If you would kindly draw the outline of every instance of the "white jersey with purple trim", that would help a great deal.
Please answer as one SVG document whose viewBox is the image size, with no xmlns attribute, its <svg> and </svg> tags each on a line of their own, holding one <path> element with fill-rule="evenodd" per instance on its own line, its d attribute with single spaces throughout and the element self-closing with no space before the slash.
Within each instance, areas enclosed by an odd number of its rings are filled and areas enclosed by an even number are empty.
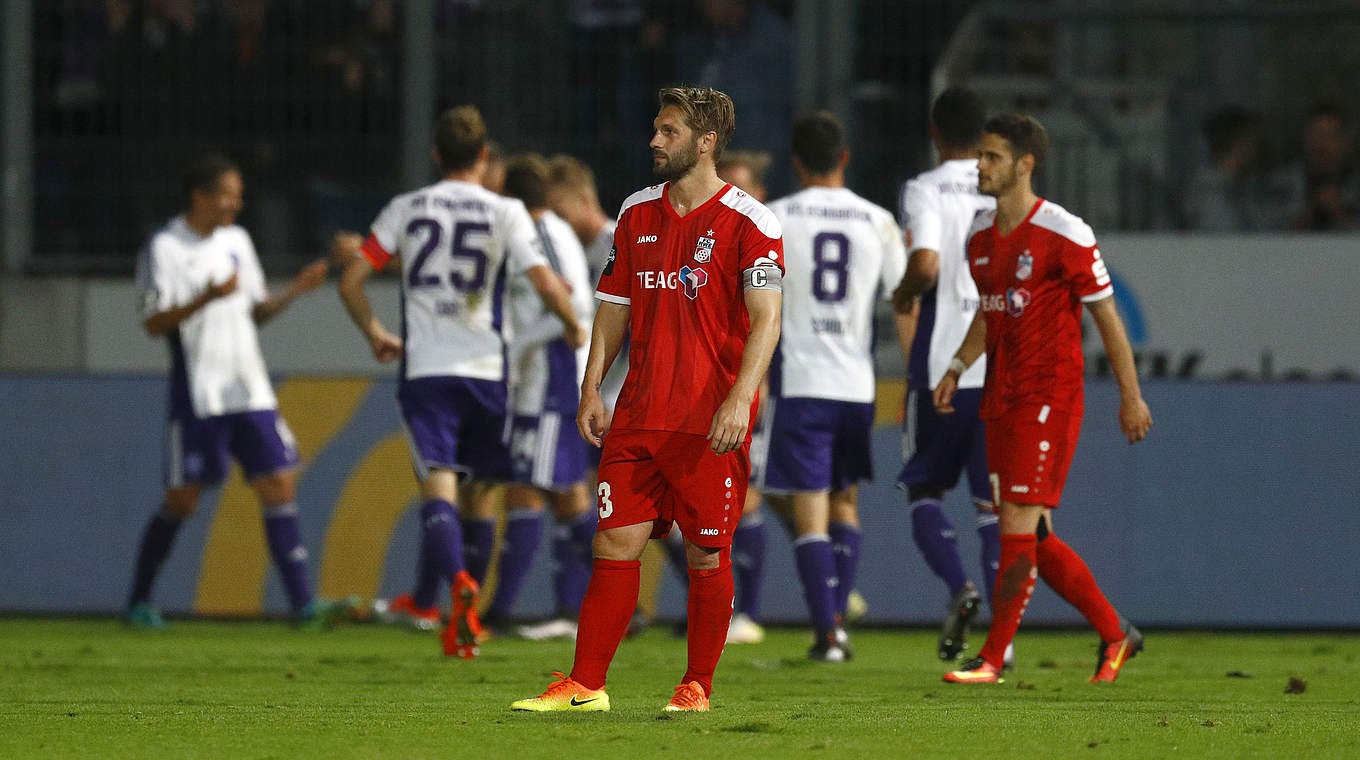
<svg viewBox="0 0 1360 760">
<path fill-rule="evenodd" d="M 547 344 L 563 336 L 562 322 L 548 310 L 533 285 L 521 270 L 510 271 L 507 285 L 510 303 L 511 342 L 509 350 L 511 407 L 516 415 L 535 415 L 542 412 L 551 372 L 560 372 L 563 368 L 550 365 Z M 595 304 L 585 253 L 571 226 L 550 211 L 545 211 L 535 225 L 540 247 L 549 266 L 566 281 L 571 291 L 570 300 L 578 323 L 587 326 L 593 323 Z M 589 350 L 588 344 L 575 351 L 575 364 L 570 382 L 579 394 Z M 561 378 L 553 377 L 554 383 L 566 382 Z"/>
<path fill-rule="evenodd" d="M 889 298 L 905 272 L 906 259 L 901 234 L 890 212 L 843 188 L 810 187 L 768 205 L 782 225 L 788 275 L 783 282 L 783 304 L 778 391 L 781 397 L 805 397 L 854 402 L 873 402 L 876 393 L 871 341 L 875 297 Z"/>
<path fill-rule="evenodd" d="M 536 265 L 546 264 L 532 220 L 521 201 L 499 196 L 474 183 L 448 179 L 393 199 L 376 219 L 361 252 L 379 270 L 391 257 L 400 255 L 405 378 L 452 376 L 498 381 L 504 380 L 503 290 L 505 277 L 519 274 Z"/>
<path fill-rule="evenodd" d="M 900 219 L 906 233 L 906 246 L 909 253 L 924 249 L 938 252 L 939 267 L 936 287 L 922 297 L 922 310 L 909 364 L 912 387 L 933 389 L 943 377 L 954 355 L 962 343 L 979 305 L 978 290 L 972 278 L 966 255 L 968 233 L 978 213 L 995 209 L 995 199 L 979 193 L 977 163 L 974 158 L 947 161 L 905 183 L 901 194 Z M 959 380 L 959 388 L 981 388 L 987 371 L 985 357 L 980 357 Z"/>
<path fill-rule="evenodd" d="M 195 415 L 201 418 L 233 413 L 274 409 L 277 403 L 259 345 L 253 308 L 268 297 L 263 273 L 250 236 L 241 226 L 220 227 L 204 237 L 189 226 L 183 216 L 177 216 L 153 235 L 139 257 L 136 279 L 144 317 L 189 304 L 211 285 L 224 283 L 235 273 L 238 279 L 236 292 L 210 302 L 180 323 L 171 337 L 172 349 L 182 351 L 188 395 Z"/>
</svg>

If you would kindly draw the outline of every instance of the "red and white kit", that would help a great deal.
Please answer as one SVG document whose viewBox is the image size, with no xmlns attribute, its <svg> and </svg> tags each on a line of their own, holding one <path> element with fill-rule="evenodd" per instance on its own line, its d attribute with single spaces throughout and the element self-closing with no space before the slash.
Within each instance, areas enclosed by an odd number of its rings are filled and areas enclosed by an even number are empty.
<svg viewBox="0 0 1360 760">
<path fill-rule="evenodd" d="M 1082 305 L 1112 296 L 1114 288 L 1090 226 L 1055 203 L 1039 199 L 1026 219 L 1006 237 L 998 234 L 994 211 L 979 214 L 969 233 L 967 252 L 973 279 L 977 284 L 987 330 L 987 371 L 980 416 L 987 421 L 987 453 L 995 500 L 1057 507 L 1079 435 L 1083 404 L 1083 359 L 1080 330 Z"/>
<path fill-rule="evenodd" d="M 657 520 L 656 534 L 664 535 L 674 520 L 688 539 L 703 546 L 728 546 L 741 513 L 749 472 L 749 434 L 740 449 L 722 457 L 710 452 L 706 438 L 715 414 L 735 383 L 750 324 L 744 300 L 744 272 L 770 267 L 783 273 L 783 248 L 779 222 L 767 208 L 731 184 L 682 218 L 675 213 L 664 183 L 635 193 L 623 203 L 611 251 L 596 291 L 597 299 L 631 307 L 629 368 L 605 442 L 599 473 L 600 530 Z M 757 270 L 751 285 L 760 288 L 767 278 Z"/>
</svg>

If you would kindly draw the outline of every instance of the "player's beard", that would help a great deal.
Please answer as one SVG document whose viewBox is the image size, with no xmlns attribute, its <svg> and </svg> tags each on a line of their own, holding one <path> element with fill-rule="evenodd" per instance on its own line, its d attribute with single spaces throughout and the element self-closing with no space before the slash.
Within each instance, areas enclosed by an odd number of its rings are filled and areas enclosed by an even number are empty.
<svg viewBox="0 0 1360 760">
<path fill-rule="evenodd" d="M 689 145 L 670 154 L 654 150 L 654 157 L 653 174 L 664 181 L 675 181 L 682 177 L 698 163 L 698 140 L 696 139 Z M 664 163 L 657 163 L 657 159 L 664 156 Z"/>
<path fill-rule="evenodd" d="M 978 187 L 982 194 L 994 197 L 1000 197 L 1004 195 L 1014 187 L 1018 181 L 1017 162 L 1012 162 L 1006 169 L 994 168 L 988 173 L 987 188 Z"/>
</svg>

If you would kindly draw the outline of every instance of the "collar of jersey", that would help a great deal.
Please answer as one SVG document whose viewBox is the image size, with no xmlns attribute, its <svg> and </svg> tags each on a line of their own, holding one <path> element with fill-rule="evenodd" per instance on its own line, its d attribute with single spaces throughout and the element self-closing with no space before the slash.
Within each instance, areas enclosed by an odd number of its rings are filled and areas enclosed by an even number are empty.
<svg viewBox="0 0 1360 760">
<path fill-rule="evenodd" d="M 671 217 L 676 220 L 682 221 L 691 217 L 698 212 L 707 208 L 712 204 L 719 202 L 734 187 L 729 183 L 725 183 L 723 187 L 710 198 L 699 206 L 694 208 L 684 216 L 680 216 L 669 201 L 669 188 L 671 183 L 667 182 L 663 187 L 661 199 L 664 207 Z"/>
<path fill-rule="evenodd" d="M 1045 201 L 1043 197 L 1039 197 L 1025 218 L 1008 234 L 1002 235 L 999 230 L 999 225 L 995 220 L 992 227 L 994 236 L 1000 240 L 1005 240 L 1011 237 L 1017 231 L 1031 220 Z"/>
</svg>

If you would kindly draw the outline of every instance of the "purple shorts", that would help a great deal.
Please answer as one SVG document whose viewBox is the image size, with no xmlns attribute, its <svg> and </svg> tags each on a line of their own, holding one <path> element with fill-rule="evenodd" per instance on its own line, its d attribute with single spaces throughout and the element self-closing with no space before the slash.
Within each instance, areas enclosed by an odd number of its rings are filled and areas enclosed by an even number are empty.
<svg viewBox="0 0 1360 760">
<path fill-rule="evenodd" d="M 509 451 L 504 441 L 506 417 L 506 387 L 502 382 L 450 376 L 402 380 L 397 395 L 417 477 L 423 481 L 433 469 L 449 470 L 487 481 L 509 481 L 511 476 Z"/>
<path fill-rule="evenodd" d="M 871 434 L 875 411 L 873 404 L 798 397 L 786 398 L 771 397 L 773 409 L 763 489 L 775 493 L 783 493 L 830 490 L 840 491 L 872 477 Z"/>
<path fill-rule="evenodd" d="M 186 413 L 172 414 L 168 424 L 164 480 L 166 488 L 176 488 L 189 485 L 212 485 L 222 482 L 228 473 L 232 456 L 240 463 L 247 481 L 298 466 L 299 459 L 293 434 L 276 410 L 261 410 L 201 418 Z"/>
<path fill-rule="evenodd" d="M 515 415 L 512 422 L 510 447 L 513 478 L 514 482 L 554 491 L 564 491 L 573 485 L 584 482 L 588 465 L 588 445 L 576 430 L 574 418 L 553 412 L 545 412 L 537 416 Z"/>
<path fill-rule="evenodd" d="M 911 389 L 907 394 L 903 444 L 905 465 L 898 478 L 898 487 L 905 489 L 917 486 L 948 491 L 956 485 L 964 468 L 967 468 L 971 495 L 975 501 L 991 505 L 993 496 L 988 474 L 984 423 L 977 416 L 982 393 L 980 388 L 959 389 L 953 398 L 954 413 L 940 414 L 934 410 L 932 393 L 928 390 Z"/>
</svg>

